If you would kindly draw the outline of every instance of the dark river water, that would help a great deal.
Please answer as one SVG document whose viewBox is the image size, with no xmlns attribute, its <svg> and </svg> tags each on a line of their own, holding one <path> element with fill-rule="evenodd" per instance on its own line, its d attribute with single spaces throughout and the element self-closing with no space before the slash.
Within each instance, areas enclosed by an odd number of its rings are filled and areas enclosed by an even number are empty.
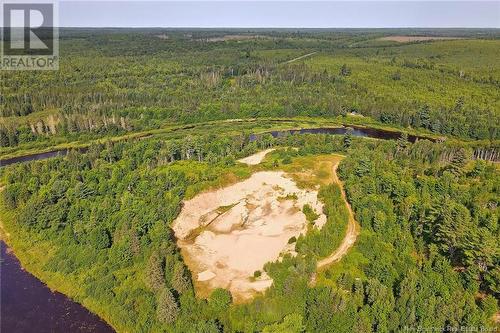
<svg viewBox="0 0 500 333">
<path fill-rule="evenodd" d="M 353 136 L 390 140 L 396 140 L 401 137 L 401 132 L 396 132 L 379 129 L 354 126 L 350 126 Z M 312 128 L 291 130 L 273 131 L 268 132 L 274 137 L 278 137 L 290 134 L 320 134 L 343 135 L 348 131 L 348 127 L 342 127 L 338 128 Z M 6 166 L 11 164 L 43 159 L 59 156 L 65 156 L 69 150 L 65 149 L 47 152 L 6 159 L 0 159 L 0 167 Z M 411 135 L 408 135 L 408 140 L 412 143 L 419 139 L 425 139 L 433 141 L 433 139 Z M 250 137 L 250 141 L 254 141 L 260 134 L 252 134 Z M 88 149 L 86 148 L 80 148 L 79 151 L 84 152 Z"/>
<path fill-rule="evenodd" d="M 352 136 L 365 137 L 388 140 L 396 140 L 400 138 L 402 133 L 400 132 L 396 132 L 379 129 L 354 126 L 348 126 L 350 127 L 320 128 L 311 128 L 288 130 L 271 131 L 266 133 L 271 134 L 274 138 L 292 134 L 319 134 L 342 135 L 346 134 L 350 128 L 352 131 Z M 419 139 L 424 139 L 431 140 L 433 139 L 411 135 L 408 135 L 408 141 L 413 143 Z M 255 134 L 250 137 L 251 141 L 255 140 L 260 134 Z"/>
<path fill-rule="evenodd" d="M 115 331 L 108 324 L 79 304 L 71 300 L 59 292 L 53 292 L 43 283 L 22 268 L 18 260 L 2 240 L 0 243 L 1 252 L 0 261 L 0 333 L 39 333 L 52 332 L 56 333 L 91 332 L 107 333 Z"/>
<path fill-rule="evenodd" d="M 0 167 L 3 167 L 11 164 L 18 163 L 26 162 L 36 160 L 40 160 L 59 156 L 63 156 L 67 154 L 69 150 L 65 149 L 61 149 L 63 150 L 58 150 L 41 153 L 31 154 L 33 155 L 27 155 L 19 157 L 15 157 L 13 158 L 0 160 Z M 84 149 L 81 150 L 84 151 Z"/>
</svg>

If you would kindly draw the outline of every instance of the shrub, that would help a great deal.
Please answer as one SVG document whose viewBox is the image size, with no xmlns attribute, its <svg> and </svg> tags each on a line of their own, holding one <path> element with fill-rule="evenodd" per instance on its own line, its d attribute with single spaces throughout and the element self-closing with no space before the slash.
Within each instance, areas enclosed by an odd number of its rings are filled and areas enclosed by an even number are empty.
<svg viewBox="0 0 500 333">
<path fill-rule="evenodd" d="M 221 313 L 227 310 L 232 301 L 232 297 L 229 291 L 225 289 L 220 288 L 216 288 L 212 293 L 209 299 L 209 304 L 212 310 L 216 313 Z"/>
<path fill-rule="evenodd" d="M 91 245 L 98 249 L 105 249 L 110 247 L 111 245 L 111 240 L 108 231 L 104 229 L 93 229 L 90 234 L 89 237 L 89 241 Z"/>
</svg>

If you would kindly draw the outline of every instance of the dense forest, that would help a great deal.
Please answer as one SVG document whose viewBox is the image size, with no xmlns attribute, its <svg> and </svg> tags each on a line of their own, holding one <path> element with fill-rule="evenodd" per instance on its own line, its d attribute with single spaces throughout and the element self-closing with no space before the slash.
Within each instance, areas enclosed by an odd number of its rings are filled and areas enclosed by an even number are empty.
<svg viewBox="0 0 500 333">
<path fill-rule="evenodd" d="M 498 302 L 500 298 L 500 168 L 500 67 L 497 60 L 500 47 L 498 30 L 428 30 L 388 29 L 356 30 L 282 30 L 61 29 L 60 71 L 0 71 L 0 159 L 60 147 L 69 148 L 67 155 L 0 167 L 0 231 L 28 271 L 99 315 L 120 332 L 291 332 L 362 332 L 453 331 L 463 327 L 470 331 L 498 330 Z M 327 221 L 321 231 L 310 227 L 305 234 L 290 240 L 297 253 L 266 264 L 262 270 L 273 279 L 273 286 L 247 303 L 237 303 L 226 289 L 216 289 L 206 300 L 196 296 L 193 278 L 177 244 L 172 225 L 185 201 L 204 191 L 244 180 L 257 170 L 289 170 L 294 164 L 332 154 L 342 155 L 338 173 L 361 230 L 355 244 L 339 262 L 317 271 L 317 262 L 333 251 L 344 236 L 349 215 L 338 184 L 317 184 Z M 270 130 L 295 128 L 336 126 L 346 124 L 402 131 L 399 140 L 381 140 L 354 136 L 351 129 L 344 135 L 313 134 L 271 135 Z M 405 43 L 380 38 L 401 35 L 453 37 L 457 39 Z M 243 165 L 238 159 L 268 148 L 275 148 L 259 166 Z M 310 223 L 317 214 L 305 206 L 304 213 Z M 410 143 L 409 134 L 421 136 Z"/>
<path fill-rule="evenodd" d="M 203 122 L 207 120 L 264 117 L 318 116 L 331 118 L 354 114 L 368 116 L 383 124 L 464 138 L 498 140 L 500 70 L 496 61 L 499 45 L 497 30 L 438 30 L 433 32 L 405 30 L 258 31 L 213 31 L 89 29 L 61 29 L 61 69 L 56 72 L 2 72 L 0 98 L 0 152 L 10 152 L 18 149 L 134 132 L 177 123 Z M 402 43 L 378 39 L 384 35 L 419 34 L 448 36 L 453 35 L 462 39 L 427 42 Z"/>
<path fill-rule="evenodd" d="M 16 210 L 9 225 L 16 234 L 16 246 L 22 249 L 38 249 L 33 257 L 48 253 L 36 264 L 42 275 L 65 286 L 66 292 L 98 313 L 121 331 L 228 332 L 353 332 L 390 332 L 412 327 L 492 327 L 491 317 L 497 310 L 497 299 L 500 293 L 498 205 L 499 172 L 496 166 L 486 162 L 469 160 L 463 148 L 424 140 L 411 144 L 403 137 L 395 142 L 316 134 L 287 136 L 275 139 L 265 134 L 253 142 L 243 135 L 233 137 L 203 136 L 174 140 L 150 139 L 92 146 L 86 154 L 73 152 L 63 157 L 6 167 L 3 172 L 6 186 L 2 194 L 5 211 Z M 249 304 L 231 305 L 231 295 L 223 289 L 216 290 L 207 301 L 195 297 L 189 273 L 176 246 L 169 226 L 178 213 L 181 201 L 208 187 L 226 183 L 228 178 L 248 176 L 249 168 L 235 162 L 235 158 L 270 146 L 295 147 L 299 150 L 281 149 L 269 157 L 268 167 L 278 169 L 297 157 L 338 152 L 348 156 L 341 162 L 340 171 L 362 231 L 355 248 L 338 264 L 320 273 L 314 286 L 309 285 L 316 260 L 331 251 L 347 215 L 337 187 L 325 186 L 321 191 L 331 227 L 321 236 L 311 232 L 297 240 L 298 256 L 267 264 L 264 269 L 274 280 L 272 288 Z"/>
</svg>

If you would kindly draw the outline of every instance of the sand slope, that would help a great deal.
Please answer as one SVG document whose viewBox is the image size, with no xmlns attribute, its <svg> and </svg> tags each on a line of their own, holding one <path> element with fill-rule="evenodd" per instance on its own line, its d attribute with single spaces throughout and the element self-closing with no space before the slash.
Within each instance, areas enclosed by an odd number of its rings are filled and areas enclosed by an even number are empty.
<svg viewBox="0 0 500 333">
<path fill-rule="evenodd" d="M 308 204 L 321 215 L 320 219 L 326 221 L 326 217 L 322 213 L 323 205 L 318 199 L 316 191 L 299 189 L 293 181 L 285 176 L 283 171 L 264 171 L 255 173 L 249 179 L 218 190 L 202 193 L 190 200 L 186 201 L 180 214 L 172 225 L 184 258 L 193 275 L 197 293 L 200 297 L 207 297 L 214 288 L 226 288 L 231 292 L 235 301 L 243 301 L 266 289 L 272 284 L 272 280 L 265 274 L 256 280 L 252 278 L 256 270 L 262 271 L 265 263 L 277 260 L 284 251 L 293 251 L 293 247 L 287 246 L 290 238 L 306 232 L 307 228 L 306 216 L 301 212 L 304 205 Z"/>
</svg>

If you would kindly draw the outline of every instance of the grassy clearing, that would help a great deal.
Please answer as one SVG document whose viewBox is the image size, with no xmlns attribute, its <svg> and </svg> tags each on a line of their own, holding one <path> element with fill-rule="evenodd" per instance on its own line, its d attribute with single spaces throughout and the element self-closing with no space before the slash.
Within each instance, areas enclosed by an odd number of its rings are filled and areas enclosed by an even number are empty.
<svg viewBox="0 0 500 333">
<path fill-rule="evenodd" d="M 291 164 L 281 164 L 277 167 L 273 166 L 275 160 L 279 160 L 281 157 L 280 149 L 267 155 L 263 164 L 268 168 L 277 168 L 284 171 L 289 174 L 291 178 L 295 181 L 300 188 L 316 188 L 317 186 L 328 185 L 334 181 L 333 172 L 333 166 L 339 162 L 344 157 L 335 154 L 300 157 L 293 158 Z"/>
</svg>

